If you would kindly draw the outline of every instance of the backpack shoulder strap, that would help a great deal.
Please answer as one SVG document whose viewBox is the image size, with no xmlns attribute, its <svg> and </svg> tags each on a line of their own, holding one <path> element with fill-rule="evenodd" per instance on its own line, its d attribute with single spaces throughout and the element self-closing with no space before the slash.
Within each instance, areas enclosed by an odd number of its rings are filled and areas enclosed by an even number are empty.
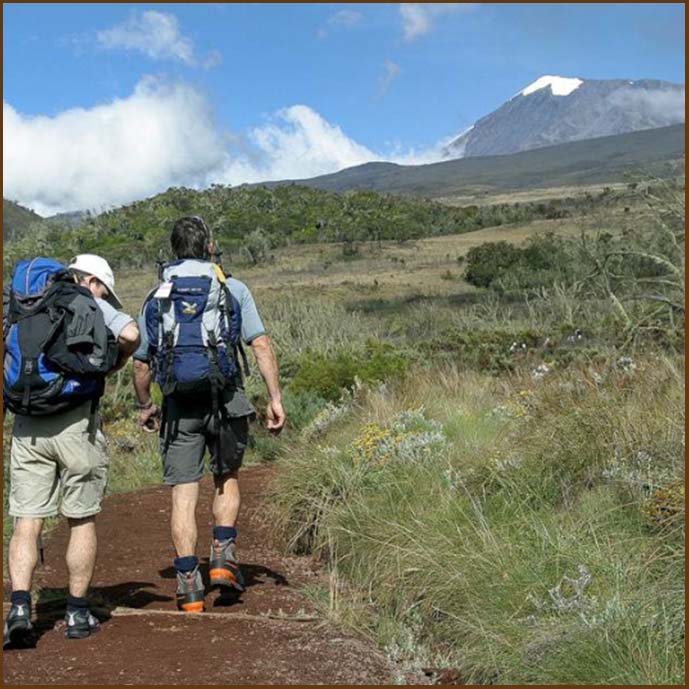
<svg viewBox="0 0 689 689">
<path fill-rule="evenodd" d="M 158 285 L 151 289 L 147 294 L 143 302 L 140 310 L 139 315 L 145 317 L 148 304 L 153 299 L 155 294 L 159 290 L 160 285 Z"/>
</svg>

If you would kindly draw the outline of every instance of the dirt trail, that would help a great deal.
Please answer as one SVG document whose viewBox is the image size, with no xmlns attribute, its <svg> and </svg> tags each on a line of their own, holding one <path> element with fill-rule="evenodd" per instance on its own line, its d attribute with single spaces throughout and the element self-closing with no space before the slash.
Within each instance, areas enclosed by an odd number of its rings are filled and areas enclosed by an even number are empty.
<svg viewBox="0 0 689 689">
<path fill-rule="evenodd" d="M 317 581 L 321 575 L 307 558 L 283 557 L 270 545 L 265 515 L 261 506 L 270 468 L 246 468 L 240 481 L 244 500 L 238 549 L 248 589 L 242 596 L 222 599 L 216 590 L 206 596 L 207 615 L 175 615 L 174 578 L 169 531 L 169 489 L 161 487 L 109 497 L 99 518 L 99 554 L 91 599 L 99 606 L 98 615 L 104 620 L 100 633 L 81 641 L 67 640 L 63 634 L 66 569 L 63 561 L 68 529 L 63 524 L 46 540 L 46 564 L 38 570 L 36 583 L 43 590 L 37 606 L 37 628 L 40 634 L 36 649 L 3 652 L 4 683 L 11 684 L 338 684 L 390 684 L 390 669 L 375 647 L 323 621 L 298 589 L 303 584 Z M 211 483 L 205 479 L 197 515 L 204 573 L 207 579 L 207 547 L 211 526 Z"/>
</svg>

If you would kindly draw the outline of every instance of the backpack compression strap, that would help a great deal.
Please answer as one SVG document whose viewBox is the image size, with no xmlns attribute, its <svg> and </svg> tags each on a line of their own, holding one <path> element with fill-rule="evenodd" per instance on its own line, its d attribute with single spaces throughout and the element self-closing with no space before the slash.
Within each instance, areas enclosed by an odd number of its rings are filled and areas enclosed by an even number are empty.
<svg viewBox="0 0 689 689">
<path fill-rule="evenodd" d="M 222 269 L 218 264 L 213 262 L 212 266 L 219 281 L 225 297 L 225 312 L 228 328 L 232 320 L 234 314 L 234 310 L 231 293 L 227 284 L 227 277 Z M 240 337 L 234 356 L 238 359 L 237 352 L 240 354 L 242 366 L 239 369 L 243 379 L 251 375 L 250 369 L 247 357 Z"/>
</svg>

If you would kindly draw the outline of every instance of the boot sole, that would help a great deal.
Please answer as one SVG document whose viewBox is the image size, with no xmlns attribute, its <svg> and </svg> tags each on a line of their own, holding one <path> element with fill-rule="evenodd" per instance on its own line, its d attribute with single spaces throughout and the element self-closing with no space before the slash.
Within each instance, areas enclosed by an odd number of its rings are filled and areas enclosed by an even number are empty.
<svg viewBox="0 0 689 689">
<path fill-rule="evenodd" d="M 98 632 L 100 628 L 94 629 L 89 628 L 88 630 L 68 630 L 65 634 L 66 637 L 73 640 L 78 639 L 83 639 L 88 637 Z"/>
<path fill-rule="evenodd" d="M 236 575 L 232 572 L 223 568 L 219 568 L 217 569 L 212 569 L 209 573 L 211 586 L 217 586 L 234 589 L 242 592 L 244 591 L 244 587 L 239 581 Z"/>
<path fill-rule="evenodd" d="M 33 627 L 18 627 L 9 631 L 7 639 L 4 639 L 3 644 L 3 649 L 12 647 L 19 648 L 23 648 L 30 647 L 34 645 L 32 637 L 33 633 Z"/>
<path fill-rule="evenodd" d="M 178 603 L 178 609 L 183 612 L 188 613 L 200 613 L 205 611 L 205 606 L 204 601 L 195 601 L 191 602 L 183 603 Z"/>
</svg>

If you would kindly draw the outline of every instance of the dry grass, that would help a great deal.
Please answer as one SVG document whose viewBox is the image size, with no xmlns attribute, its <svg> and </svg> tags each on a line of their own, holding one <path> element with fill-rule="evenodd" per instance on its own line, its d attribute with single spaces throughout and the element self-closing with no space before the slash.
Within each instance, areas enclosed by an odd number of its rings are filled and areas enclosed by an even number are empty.
<svg viewBox="0 0 689 689">
<path fill-rule="evenodd" d="M 473 247 L 483 243 L 503 240 L 520 244 L 535 234 L 551 232 L 561 236 L 576 237 L 583 229 L 598 227 L 598 220 L 540 220 L 527 223 L 488 228 L 465 234 L 444 236 L 400 243 L 391 241 L 359 245 L 357 256 L 347 261 L 343 256 L 342 245 L 336 243 L 297 245 L 275 250 L 273 263 L 253 267 L 244 265 L 233 269 L 231 261 L 226 262 L 232 274 L 249 285 L 259 302 L 270 299 L 274 291 L 298 290 L 306 296 L 330 297 L 347 302 L 374 298 L 384 300 L 423 296 L 435 297 L 476 291 L 461 279 L 463 268 L 458 261 Z M 157 284 L 156 268 L 152 265 L 149 271 L 117 275 L 118 291 L 128 313 L 138 313 L 145 295 Z"/>
</svg>

